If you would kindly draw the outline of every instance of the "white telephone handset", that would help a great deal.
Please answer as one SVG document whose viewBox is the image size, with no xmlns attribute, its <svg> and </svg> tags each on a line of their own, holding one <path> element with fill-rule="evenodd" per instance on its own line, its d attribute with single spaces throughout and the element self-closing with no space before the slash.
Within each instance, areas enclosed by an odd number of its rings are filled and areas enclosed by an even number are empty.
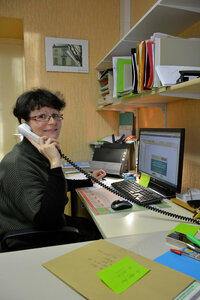
<svg viewBox="0 0 200 300">
<path fill-rule="evenodd" d="M 24 136 L 30 136 L 35 142 L 39 144 L 39 138 L 36 134 L 32 132 L 30 126 L 28 124 L 24 123 L 23 123 L 19 125 L 18 128 L 19 133 L 23 135 Z"/>
</svg>

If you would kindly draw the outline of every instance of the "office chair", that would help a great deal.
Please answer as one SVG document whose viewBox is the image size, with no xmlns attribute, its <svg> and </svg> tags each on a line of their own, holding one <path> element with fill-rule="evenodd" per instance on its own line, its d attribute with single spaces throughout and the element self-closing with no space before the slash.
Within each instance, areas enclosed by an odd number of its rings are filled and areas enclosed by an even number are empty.
<svg viewBox="0 0 200 300">
<path fill-rule="evenodd" d="M 14 251 L 42 247 L 58 245 L 72 243 L 81 242 L 82 240 L 81 234 L 77 228 L 69 226 L 62 227 L 64 228 L 53 230 L 40 230 L 35 228 L 31 228 L 20 230 L 11 231 L 6 233 L 1 237 L 0 241 L 1 247 L 0 247 L 2 252 Z"/>
</svg>

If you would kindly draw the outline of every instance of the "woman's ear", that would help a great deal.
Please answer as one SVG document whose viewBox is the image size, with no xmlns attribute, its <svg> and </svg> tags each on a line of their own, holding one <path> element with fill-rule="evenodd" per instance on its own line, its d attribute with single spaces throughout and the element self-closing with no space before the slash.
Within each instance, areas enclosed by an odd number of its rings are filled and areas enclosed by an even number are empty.
<svg viewBox="0 0 200 300">
<path fill-rule="evenodd" d="M 21 123 L 25 123 L 27 122 L 23 119 L 22 118 L 20 123 L 23 124 Z"/>
</svg>

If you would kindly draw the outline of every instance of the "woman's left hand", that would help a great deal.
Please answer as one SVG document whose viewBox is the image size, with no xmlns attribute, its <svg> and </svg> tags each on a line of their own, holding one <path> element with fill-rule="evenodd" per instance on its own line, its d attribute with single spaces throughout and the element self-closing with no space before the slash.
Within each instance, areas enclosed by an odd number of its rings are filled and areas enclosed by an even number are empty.
<svg viewBox="0 0 200 300">
<path fill-rule="evenodd" d="M 100 180 L 104 177 L 106 176 L 106 172 L 104 170 L 100 169 L 100 170 L 93 171 L 93 173 L 91 175 L 98 180 Z"/>
</svg>

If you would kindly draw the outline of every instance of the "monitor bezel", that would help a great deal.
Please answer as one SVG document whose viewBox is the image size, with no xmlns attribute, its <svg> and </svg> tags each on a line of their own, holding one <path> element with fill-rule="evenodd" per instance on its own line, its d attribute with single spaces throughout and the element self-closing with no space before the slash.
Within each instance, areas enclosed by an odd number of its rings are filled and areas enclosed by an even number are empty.
<svg viewBox="0 0 200 300">
<path fill-rule="evenodd" d="M 138 160 L 138 172 L 141 173 L 140 166 L 139 167 L 140 157 L 140 140 L 141 134 L 148 131 L 149 132 L 161 132 L 165 133 L 168 132 L 168 133 L 172 132 L 172 133 L 176 132 L 180 134 L 180 147 L 179 158 L 178 175 L 177 186 L 172 185 L 168 183 L 162 181 L 153 177 L 151 177 L 151 174 L 147 174 L 150 175 L 150 179 L 148 187 L 155 189 L 157 191 L 163 195 L 167 197 L 174 197 L 176 194 L 181 192 L 182 182 L 183 163 L 184 155 L 185 134 L 185 128 L 140 128 L 139 133 L 139 139 Z"/>
</svg>

